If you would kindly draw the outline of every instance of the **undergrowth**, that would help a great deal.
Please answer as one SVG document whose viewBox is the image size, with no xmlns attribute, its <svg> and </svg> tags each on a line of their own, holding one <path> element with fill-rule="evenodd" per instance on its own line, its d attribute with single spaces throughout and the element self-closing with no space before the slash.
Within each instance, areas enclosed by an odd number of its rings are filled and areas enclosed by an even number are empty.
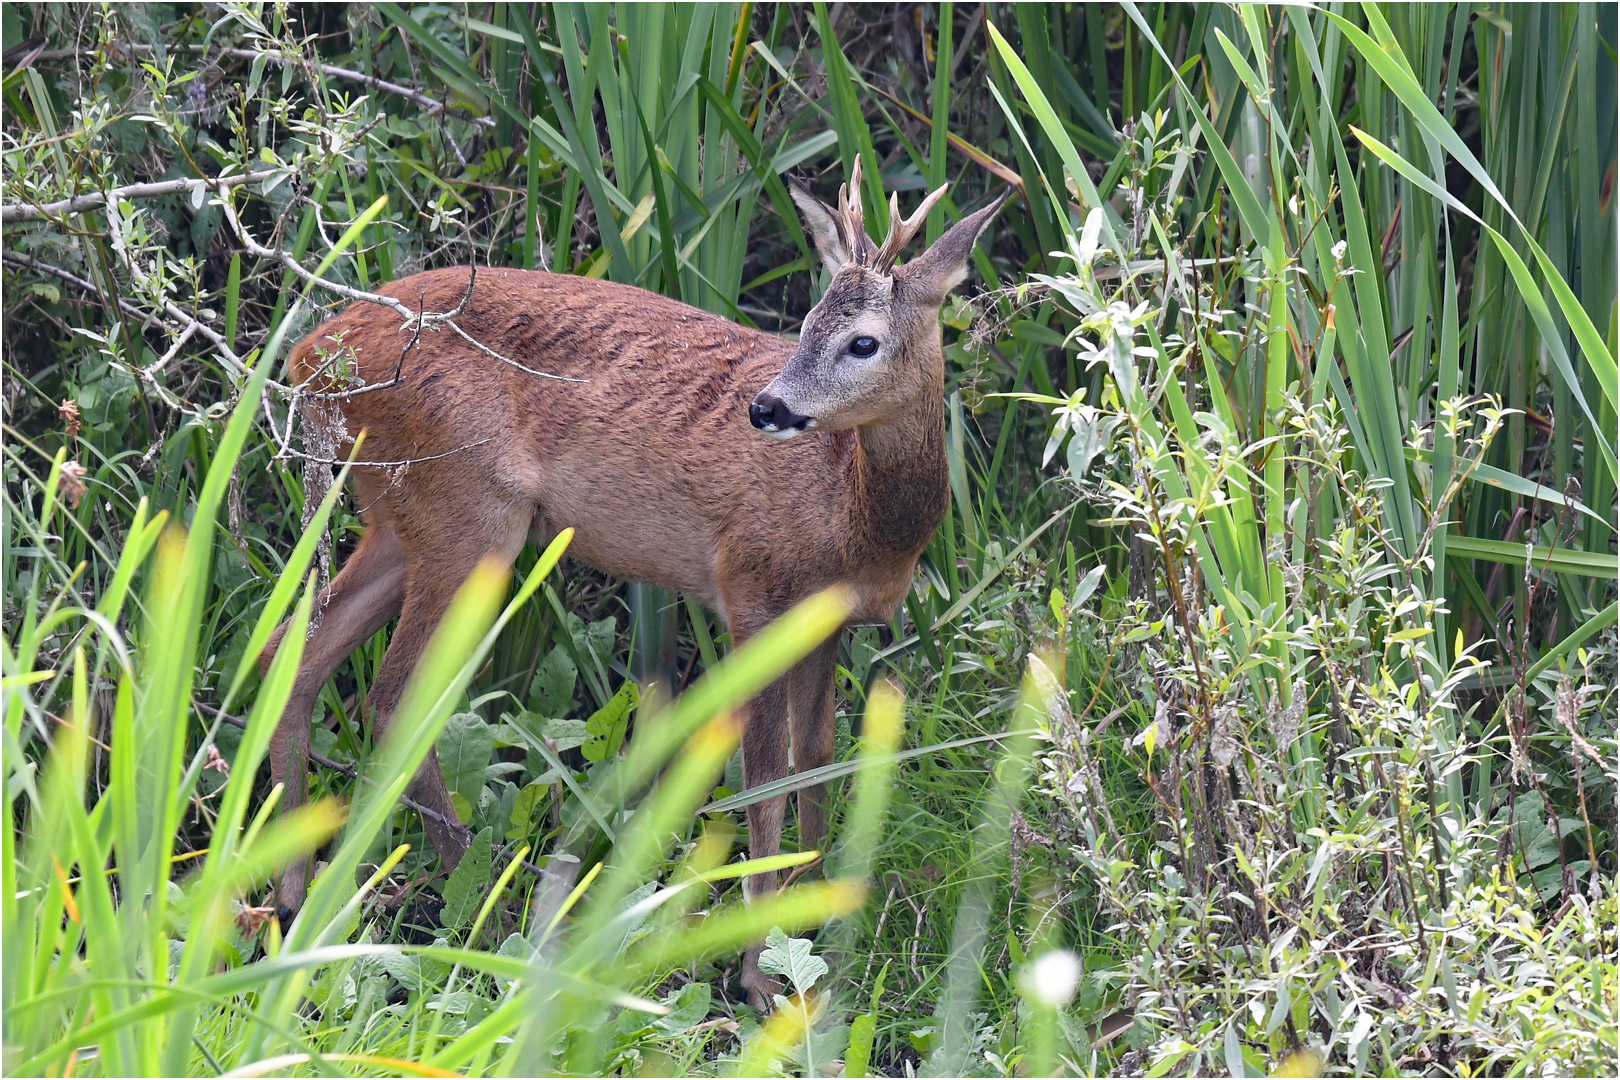
<svg viewBox="0 0 1620 1080">
<path fill-rule="evenodd" d="M 1207 5 L 504 5 L 47 5 L 5 8 L 5 640 L 4 1063 L 7 1074 L 1004 1075 L 1609 1075 L 1616 1061 L 1616 753 L 1614 144 L 1613 15 L 1589 5 L 1289 8 Z M 834 778 L 832 846 L 817 868 L 787 823 L 780 897 L 742 904 L 747 803 L 741 767 L 729 711 L 840 620 L 836 594 L 739 650 L 713 612 L 573 565 L 560 544 L 469 582 L 401 714 L 406 739 L 374 744 L 363 708 L 388 632 L 360 647 L 321 693 L 309 807 L 283 819 L 259 765 L 299 650 L 260 676 L 252 660 L 279 619 L 311 619 L 313 592 L 354 544 L 360 521 L 293 416 L 276 360 L 322 312 L 412 270 L 467 262 L 608 276 L 790 335 L 820 288 L 783 177 L 834 186 L 861 155 L 869 222 L 886 225 L 887 195 L 954 183 L 927 236 L 1008 182 L 1020 188 L 944 315 L 951 510 L 894 622 L 844 635 L 835 765 L 788 784 Z M 443 872 L 402 786 L 431 746 L 475 845 L 454 873 Z M 277 866 L 312 850 L 323 870 L 298 921 L 281 926 L 266 890 Z M 786 991 L 766 1015 L 741 1000 L 738 952 L 755 940 Z M 182 188 L 39 213 L 37 206 L 167 180 Z"/>
</svg>

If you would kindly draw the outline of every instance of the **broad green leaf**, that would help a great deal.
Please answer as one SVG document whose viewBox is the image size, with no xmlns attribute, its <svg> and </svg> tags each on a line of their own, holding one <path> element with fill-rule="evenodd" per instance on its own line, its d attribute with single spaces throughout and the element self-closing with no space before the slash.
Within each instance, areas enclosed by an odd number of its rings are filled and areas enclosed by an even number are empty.
<svg viewBox="0 0 1620 1080">
<path fill-rule="evenodd" d="M 1468 478 L 1474 482 L 1562 507 L 1567 506 L 1600 522 L 1606 521 L 1603 517 L 1578 499 L 1565 497 L 1560 491 L 1490 465 L 1480 462 L 1469 466 Z M 1434 456 L 1432 451 L 1408 446 L 1406 454 L 1408 460 L 1433 465 Z"/>
<path fill-rule="evenodd" d="M 639 700 L 639 691 L 635 682 L 627 679 L 606 705 L 594 713 L 586 722 L 587 739 L 581 747 L 581 752 L 588 761 L 602 761 L 617 755 L 624 742 L 630 714 Z"/>
<path fill-rule="evenodd" d="M 504 835 L 507 840 L 519 843 L 530 836 L 537 824 L 536 819 L 544 808 L 551 794 L 549 784 L 532 783 L 521 789 L 518 793 L 509 817 L 510 827 Z"/>
<path fill-rule="evenodd" d="M 461 795 L 470 804 L 476 806 L 485 782 L 485 770 L 491 759 L 494 743 L 494 730 L 476 713 L 467 712 L 451 715 L 437 741 L 437 754 L 447 788 L 453 793 Z"/>
<path fill-rule="evenodd" d="M 571 711 L 578 674 L 577 668 L 568 649 L 557 644 L 545 657 L 538 666 L 527 692 L 527 709 L 543 717 L 552 718 L 566 716 Z"/>
<path fill-rule="evenodd" d="M 1592 577 L 1613 579 L 1620 571 L 1620 559 L 1615 554 L 1590 552 L 1567 548 L 1550 548 L 1534 544 L 1529 550 L 1528 557 L 1534 569 Z M 1478 559 L 1523 567 L 1527 557 L 1526 544 L 1453 535 L 1448 538 L 1448 556 Z"/>
<path fill-rule="evenodd" d="M 852 1078 L 867 1076 L 869 1060 L 875 1036 L 876 1014 L 868 1013 L 855 1017 L 850 1024 L 848 1045 L 845 1056 L 845 1076 Z"/>
<path fill-rule="evenodd" d="M 1083 409 L 1076 412 L 1072 422 L 1074 432 L 1067 451 L 1067 459 L 1072 477 L 1077 483 L 1085 478 L 1093 461 L 1108 445 L 1114 429 L 1119 422 L 1117 417 L 1105 416 L 1092 409 Z"/>
<path fill-rule="evenodd" d="M 586 742 L 591 736 L 587 722 L 583 720 L 563 718 L 546 721 L 541 730 L 543 737 L 553 742 L 558 752 L 577 748 Z"/>
<path fill-rule="evenodd" d="M 794 991 L 802 995 L 812 989 L 816 982 L 830 970 L 825 960 L 813 954 L 813 942 L 804 938 L 790 938 L 778 927 L 773 927 L 766 939 L 766 946 L 758 958 L 761 972 L 780 975 L 786 978 Z"/>
<path fill-rule="evenodd" d="M 653 1021 L 653 1028 L 668 1036 L 680 1035 L 702 1022 L 708 1016 L 713 990 L 708 982 L 695 981 L 689 983 L 660 1002 L 671 1011 Z"/>
<path fill-rule="evenodd" d="M 440 918 L 441 925 L 448 929 L 459 929 L 469 922 L 483 900 L 483 895 L 489 884 L 492 861 L 493 829 L 486 826 L 474 838 L 469 848 L 444 886 L 444 905 Z"/>
</svg>

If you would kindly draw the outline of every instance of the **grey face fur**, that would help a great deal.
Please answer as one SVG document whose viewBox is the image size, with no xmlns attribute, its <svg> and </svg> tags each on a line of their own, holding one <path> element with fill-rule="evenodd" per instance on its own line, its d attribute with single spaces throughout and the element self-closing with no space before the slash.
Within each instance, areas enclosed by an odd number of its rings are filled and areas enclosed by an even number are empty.
<svg viewBox="0 0 1620 1080">
<path fill-rule="evenodd" d="M 750 412 L 754 425 L 770 437 L 785 439 L 811 429 L 837 431 L 901 415 L 923 394 L 937 392 L 935 373 L 942 364 L 938 312 L 948 292 L 965 278 L 967 261 L 979 235 L 1007 196 L 961 220 L 917 259 L 886 272 L 876 247 L 859 227 L 858 216 L 853 231 L 834 210 L 799 188 L 792 193 L 825 265 L 835 273 L 825 295 L 806 317 L 798 346 L 780 374 L 756 397 Z M 851 256 L 849 233 L 856 232 L 861 249 Z"/>
</svg>

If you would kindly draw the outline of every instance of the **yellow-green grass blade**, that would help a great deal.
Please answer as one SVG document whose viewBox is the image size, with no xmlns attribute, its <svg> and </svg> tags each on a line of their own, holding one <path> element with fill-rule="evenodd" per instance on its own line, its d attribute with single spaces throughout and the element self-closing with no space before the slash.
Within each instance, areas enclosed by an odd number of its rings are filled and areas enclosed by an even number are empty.
<svg viewBox="0 0 1620 1080">
<path fill-rule="evenodd" d="M 1564 494 L 1558 490 L 1481 462 L 1468 465 L 1466 478 L 1477 483 L 1561 507 L 1567 507 L 1601 522 L 1608 520 L 1579 499 Z M 1435 484 L 1441 484 L 1439 452 L 1408 446 L 1407 451 L 1408 460 L 1432 466 L 1435 470 Z"/>
<path fill-rule="evenodd" d="M 672 704 L 657 722 L 638 730 L 616 783 L 621 783 L 626 794 L 637 792 L 701 724 L 720 712 L 737 708 L 777 678 L 829 636 L 840 629 L 849 615 L 851 600 L 845 589 L 833 587 L 804 601 L 731 652 Z"/>
<path fill-rule="evenodd" d="M 1272 234 L 1271 217 L 1250 185 L 1246 175 L 1205 113 L 1202 106 L 1180 75 L 1135 4 L 1127 0 L 1122 4 L 1129 16 L 1142 30 L 1145 37 L 1169 69 L 1216 162 L 1221 177 L 1238 205 L 1240 215 L 1252 238 L 1258 244 L 1265 245 Z"/>
<path fill-rule="evenodd" d="M 232 897 L 224 882 L 237 861 L 239 831 L 251 797 L 256 774 L 297 675 L 317 584 L 313 573 L 289 628 L 287 638 L 272 664 L 232 764 L 232 774 L 225 787 L 209 845 L 209 854 L 201 874 L 200 886 L 193 894 L 192 920 L 178 967 L 177 981 L 182 984 L 195 981 L 208 972 L 223 929 L 229 920 L 228 903 Z M 169 1076 L 185 1073 L 190 1056 L 195 1006 L 178 1012 L 172 1036 L 166 1043 L 163 1068 Z"/>
<path fill-rule="evenodd" d="M 1084 212 L 1105 207 L 1072 141 L 1042 89 L 1022 61 L 993 24 L 987 20 L 986 28 L 999 54 L 1052 145 L 1057 149 L 1066 169 L 1074 180 L 1085 202 Z M 1105 211 L 1102 221 L 1102 231 L 1109 248 L 1119 252 L 1120 245 Z M 1067 214 L 1059 216 L 1066 221 Z"/>
<path fill-rule="evenodd" d="M 981 861 L 982 871 L 969 878 L 957 908 L 944 973 L 944 985 L 934 1011 L 940 1030 L 941 1045 L 936 1065 L 946 1076 L 966 1071 L 973 1022 L 971 1018 L 983 985 L 982 966 L 997 878 L 993 869 L 1001 863 L 994 853 L 1006 850 L 1013 814 L 1022 800 L 1035 746 L 1033 737 L 1023 733 L 1008 740 L 992 774 L 994 778 L 981 799 L 973 839 Z M 1013 726 L 1020 733 L 1040 727 L 1040 720 L 1047 712 L 1046 693 L 1061 692 L 1046 684 L 1056 678 L 1042 661 L 1031 655 L 1022 683 Z"/>
<path fill-rule="evenodd" d="M 739 950 L 765 937 L 774 926 L 790 934 L 822 925 L 831 919 L 855 911 L 864 901 L 866 889 L 863 884 L 843 879 L 803 885 L 746 903 L 739 903 L 708 915 L 697 927 L 676 929 L 653 935 L 637 944 L 625 958 L 624 969 L 628 981 L 633 983 L 667 970 Z"/>
<path fill-rule="evenodd" d="M 824 0 L 814 0 L 814 24 L 822 43 L 825 74 L 832 101 L 834 125 L 839 134 L 839 146 L 846 176 L 851 173 L 855 156 L 861 156 L 864 186 L 865 218 L 869 230 L 875 227 L 880 236 L 887 231 L 889 210 L 884 194 L 880 162 L 873 145 L 871 134 L 855 94 L 853 75 L 831 26 L 831 20 Z"/>
<path fill-rule="evenodd" d="M 148 501 L 143 496 L 136 508 L 112 579 L 97 604 L 97 612 L 110 619 L 116 619 L 120 616 L 128 589 L 136 571 L 153 548 L 168 519 L 168 511 L 159 511 L 149 523 L 147 519 Z"/>
<path fill-rule="evenodd" d="M 1590 618 L 1563 639 L 1554 645 L 1526 670 L 1526 681 L 1533 680 L 1553 666 L 1558 660 L 1578 647 L 1596 633 L 1614 624 L 1620 616 L 1620 602 L 1611 602 L 1608 606 Z"/>
<path fill-rule="evenodd" d="M 358 898 L 352 883 L 355 870 L 433 745 L 460 696 L 512 614 L 528 601 L 557 563 L 573 534 L 565 529 L 542 554 L 531 573 L 497 619 L 495 610 L 505 592 L 506 570 L 490 561 L 479 565 L 459 591 L 429 643 L 397 709 L 371 774 L 374 781 L 361 792 L 342 840 L 324 872 L 314 881 L 307 900 L 286 938 L 287 951 L 324 948 L 335 935 L 345 932 Z M 242 1053 L 247 1058 L 263 1057 L 274 1027 L 288 1022 L 302 995 L 307 972 L 294 972 L 265 989 L 270 1026 L 251 1029 Z"/>
<path fill-rule="evenodd" d="M 734 713 L 722 712 L 692 735 L 651 793 L 638 804 L 629 828 L 622 830 L 610 860 L 610 868 L 591 895 L 592 907 L 585 921 L 586 939 L 618 914 L 623 897 L 654 874 L 668 845 L 677 840 L 728 762 L 741 736 L 742 726 Z M 588 954 L 576 954 L 570 961 L 590 963 Z"/>
<path fill-rule="evenodd" d="M 229 712 L 238 692 L 256 668 L 259 657 L 290 603 L 300 581 L 314 558 L 353 461 L 360 451 L 366 434 L 363 430 L 355 439 L 349 461 L 345 463 L 320 503 L 283 568 L 256 622 L 231 685 L 220 704 L 220 711 Z M 284 642 L 293 636 L 289 630 Z"/>
</svg>

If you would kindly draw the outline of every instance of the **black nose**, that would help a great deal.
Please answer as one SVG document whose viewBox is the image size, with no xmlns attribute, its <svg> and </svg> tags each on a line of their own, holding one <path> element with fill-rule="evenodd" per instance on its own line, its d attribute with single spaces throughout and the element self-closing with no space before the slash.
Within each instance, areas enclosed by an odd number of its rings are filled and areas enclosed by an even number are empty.
<svg viewBox="0 0 1620 1080">
<path fill-rule="evenodd" d="M 749 414 L 752 425 L 761 431 L 772 432 L 791 430 L 802 430 L 811 418 L 794 413 L 778 396 L 761 392 L 750 405 Z"/>
</svg>

